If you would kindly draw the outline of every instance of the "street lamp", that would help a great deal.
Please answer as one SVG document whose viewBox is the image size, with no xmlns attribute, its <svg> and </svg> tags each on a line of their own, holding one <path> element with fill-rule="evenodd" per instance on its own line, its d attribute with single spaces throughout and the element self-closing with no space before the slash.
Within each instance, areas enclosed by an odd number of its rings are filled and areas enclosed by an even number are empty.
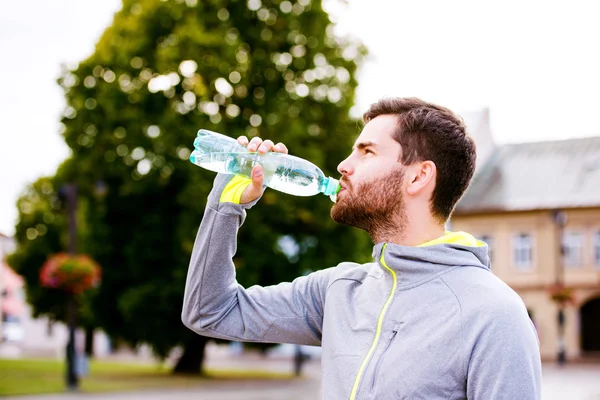
<svg viewBox="0 0 600 400">
<path fill-rule="evenodd" d="M 553 219 L 556 224 L 558 229 L 559 245 L 558 260 L 557 258 L 556 266 L 555 283 L 557 288 L 562 289 L 564 286 L 564 260 L 565 250 L 563 240 L 564 230 L 567 220 L 567 216 L 565 212 L 558 210 L 553 210 Z M 562 300 L 557 301 L 558 309 L 557 319 L 558 329 L 558 349 L 557 360 L 558 364 L 562 366 L 566 363 L 566 349 L 564 337 L 564 334 L 566 318 L 564 311 L 564 301 Z"/>
<path fill-rule="evenodd" d="M 75 295 L 69 292 L 68 299 L 67 321 L 69 334 L 66 349 L 66 383 L 68 391 L 74 391 L 78 390 L 79 382 L 75 364 L 76 362 L 75 334 L 76 326 L 76 308 Z M 76 185 L 71 183 L 63 186 L 60 191 L 61 197 L 66 200 L 66 208 L 68 220 L 68 234 L 69 240 L 68 251 L 71 256 L 76 255 L 76 221 L 75 216 L 77 200 L 77 189 Z"/>
</svg>

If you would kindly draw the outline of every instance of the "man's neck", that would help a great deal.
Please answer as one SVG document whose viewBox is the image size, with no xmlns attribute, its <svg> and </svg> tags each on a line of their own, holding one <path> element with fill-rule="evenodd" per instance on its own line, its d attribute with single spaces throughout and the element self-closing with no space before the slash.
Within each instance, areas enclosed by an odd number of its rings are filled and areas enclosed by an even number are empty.
<svg viewBox="0 0 600 400">
<path fill-rule="evenodd" d="M 383 242 L 393 243 L 405 246 L 417 246 L 445 235 L 445 227 L 436 220 L 432 218 L 404 218 L 395 224 L 391 224 L 382 229 L 377 232 L 369 232 L 375 244 Z"/>
</svg>

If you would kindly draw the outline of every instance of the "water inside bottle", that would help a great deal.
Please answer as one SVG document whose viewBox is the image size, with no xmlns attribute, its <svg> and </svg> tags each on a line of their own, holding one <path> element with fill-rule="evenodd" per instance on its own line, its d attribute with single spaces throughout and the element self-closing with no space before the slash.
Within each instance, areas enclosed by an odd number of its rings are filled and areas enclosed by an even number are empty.
<svg viewBox="0 0 600 400">
<path fill-rule="evenodd" d="M 278 153 L 269 153 L 262 155 L 255 153 L 214 153 L 204 154 L 194 151 L 189 159 L 194 163 L 214 172 L 225 173 L 230 173 L 250 176 L 252 168 L 258 163 L 262 165 L 266 185 L 276 190 L 298 196 L 311 196 L 319 193 L 324 180 L 320 171 L 315 167 L 301 159 L 289 155 L 286 159 L 278 156 Z"/>
<path fill-rule="evenodd" d="M 296 168 L 279 172 L 283 168 L 279 167 L 275 172 L 268 185 L 272 188 L 283 192 L 299 196 L 309 196 L 317 194 L 320 192 L 320 183 L 318 177 L 305 169 Z"/>
</svg>

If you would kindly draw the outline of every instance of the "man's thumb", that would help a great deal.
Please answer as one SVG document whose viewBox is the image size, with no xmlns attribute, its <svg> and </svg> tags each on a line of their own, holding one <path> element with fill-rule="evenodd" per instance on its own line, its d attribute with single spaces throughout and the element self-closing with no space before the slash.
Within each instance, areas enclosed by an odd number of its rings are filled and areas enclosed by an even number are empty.
<svg viewBox="0 0 600 400">
<path fill-rule="evenodd" d="M 262 193 L 262 189 L 264 181 L 264 177 L 262 165 L 258 164 L 253 167 L 252 172 L 252 186 L 260 193 Z"/>
<path fill-rule="evenodd" d="M 252 182 L 244 191 L 241 198 L 241 204 L 248 203 L 253 201 L 261 196 L 263 190 L 264 176 L 262 166 L 258 165 L 255 165 L 252 170 L 251 175 Z"/>
</svg>

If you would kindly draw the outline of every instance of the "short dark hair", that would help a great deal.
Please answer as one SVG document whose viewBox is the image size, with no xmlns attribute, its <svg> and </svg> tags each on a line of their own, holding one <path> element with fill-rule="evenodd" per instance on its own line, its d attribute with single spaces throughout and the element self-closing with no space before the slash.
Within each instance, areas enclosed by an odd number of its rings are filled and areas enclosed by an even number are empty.
<svg viewBox="0 0 600 400">
<path fill-rule="evenodd" d="M 363 116 L 363 121 L 367 123 L 379 115 L 396 115 L 398 121 L 397 128 L 393 134 L 394 138 L 401 146 L 401 153 L 400 162 L 406 166 L 416 162 L 430 160 L 436 165 L 437 171 L 436 185 L 432 195 L 431 204 L 432 214 L 443 222 L 447 221 L 451 215 L 456 205 L 468 187 L 475 171 L 476 161 L 476 147 L 472 138 L 467 135 L 464 120 L 450 110 L 444 107 L 426 102 L 417 98 L 384 98 L 370 106 Z"/>
</svg>

